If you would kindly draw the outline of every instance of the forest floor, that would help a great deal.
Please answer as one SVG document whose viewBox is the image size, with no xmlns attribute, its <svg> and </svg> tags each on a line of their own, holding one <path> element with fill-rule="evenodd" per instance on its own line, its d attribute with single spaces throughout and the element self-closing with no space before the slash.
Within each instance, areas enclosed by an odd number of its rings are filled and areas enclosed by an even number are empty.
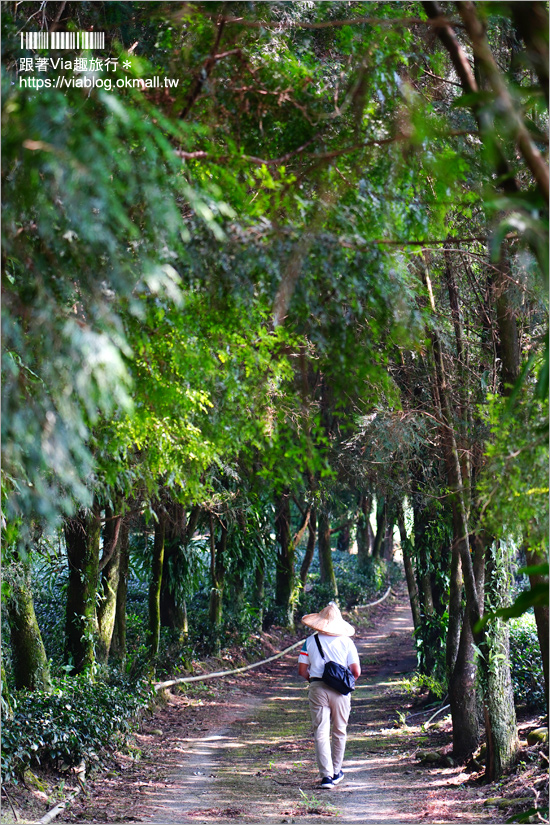
<svg viewBox="0 0 550 825">
<path fill-rule="evenodd" d="M 527 809 L 547 805 L 547 760 L 540 747 L 528 748 L 524 738 L 528 730 L 541 726 L 541 717 L 522 717 L 519 721 L 522 750 L 517 769 L 498 783 L 484 784 L 479 763 L 466 768 L 451 763 L 451 720 L 442 713 L 425 730 L 422 726 L 434 711 L 419 714 L 427 697 L 412 693 L 407 681 L 416 665 L 412 636 L 412 623 L 407 596 L 402 590 L 377 607 L 345 614 L 357 628 L 356 642 L 364 671 L 353 696 L 344 771 L 345 779 L 334 791 L 320 791 L 311 738 L 306 687 L 296 676 L 297 650 L 261 668 L 242 674 L 173 689 L 153 714 L 143 720 L 128 752 L 117 753 L 109 770 L 91 775 L 84 789 L 56 819 L 68 823 L 302 823 L 338 822 L 349 823 L 504 823 Z M 49 804 L 24 788 L 10 789 L 10 797 L 21 822 L 36 822 L 56 800 L 51 776 Z M 265 658 L 285 648 L 299 638 L 275 631 L 261 635 Z M 15 821 L 3 799 L 2 822 Z M 219 660 L 208 663 L 213 671 L 221 669 Z M 422 755 L 436 761 L 422 762 Z M 233 666 L 226 660 L 223 670 Z M 532 821 L 546 821 L 536 815 Z"/>
</svg>

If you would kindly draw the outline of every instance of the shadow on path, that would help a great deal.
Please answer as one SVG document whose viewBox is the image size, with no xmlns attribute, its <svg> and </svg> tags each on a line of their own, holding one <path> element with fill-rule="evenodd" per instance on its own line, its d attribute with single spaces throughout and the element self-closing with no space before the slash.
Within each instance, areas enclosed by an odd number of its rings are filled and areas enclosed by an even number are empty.
<svg viewBox="0 0 550 825">
<path fill-rule="evenodd" d="M 249 697 L 230 726 L 207 735 L 181 740 L 185 755 L 167 787 L 148 791 L 148 809 L 155 813 L 141 820 L 152 823 L 229 822 L 312 823 L 335 821 L 346 825 L 354 823 L 414 823 L 426 821 L 425 803 L 431 788 L 438 784 L 442 771 L 431 774 L 414 762 L 414 753 L 404 753 L 392 724 L 404 702 L 404 693 L 398 682 L 415 668 L 416 660 L 412 637 L 412 621 L 408 600 L 402 599 L 379 619 L 375 628 L 356 640 L 361 659 L 363 674 L 353 695 L 345 763 L 345 781 L 332 791 L 320 791 L 314 758 L 307 700 L 307 687 L 296 675 L 296 652 L 289 654 L 281 664 L 281 676 L 275 683 L 268 697 Z M 429 818 L 429 822 L 488 822 L 483 812 L 465 819 L 449 809 L 449 818 Z"/>
</svg>

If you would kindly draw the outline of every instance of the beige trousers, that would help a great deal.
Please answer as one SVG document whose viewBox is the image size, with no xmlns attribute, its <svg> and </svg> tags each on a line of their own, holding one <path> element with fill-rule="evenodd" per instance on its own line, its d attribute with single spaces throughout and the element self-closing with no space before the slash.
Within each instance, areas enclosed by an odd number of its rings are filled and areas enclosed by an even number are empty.
<svg viewBox="0 0 550 825">
<path fill-rule="evenodd" d="M 330 688 L 320 681 L 310 682 L 309 691 L 309 703 L 314 736 L 316 759 L 321 778 L 331 777 L 341 770 L 346 744 L 346 731 L 350 712 L 351 694 L 345 696 Z M 332 750 L 331 745 L 330 732 L 332 722 Z"/>
</svg>

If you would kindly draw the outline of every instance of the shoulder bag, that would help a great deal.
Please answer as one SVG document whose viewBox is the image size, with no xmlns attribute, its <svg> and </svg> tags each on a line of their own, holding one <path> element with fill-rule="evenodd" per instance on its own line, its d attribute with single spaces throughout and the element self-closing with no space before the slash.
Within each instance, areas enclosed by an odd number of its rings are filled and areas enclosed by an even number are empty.
<svg viewBox="0 0 550 825">
<path fill-rule="evenodd" d="M 319 639 L 318 634 L 314 634 L 319 651 L 325 663 L 322 680 L 326 684 L 343 695 L 347 695 L 355 689 L 355 679 L 349 668 L 330 660 L 327 660 Z"/>
</svg>

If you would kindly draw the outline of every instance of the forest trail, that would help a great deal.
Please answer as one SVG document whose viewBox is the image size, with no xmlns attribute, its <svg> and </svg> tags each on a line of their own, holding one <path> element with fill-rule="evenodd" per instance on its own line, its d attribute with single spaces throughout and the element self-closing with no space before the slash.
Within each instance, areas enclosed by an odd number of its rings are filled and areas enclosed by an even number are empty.
<svg viewBox="0 0 550 825">
<path fill-rule="evenodd" d="M 458 768 L 428 768 L 417 763 L 409 741 L 397 742 L 394 721 L 408 700 L 398 682 L 414 669 L 416 660 L 412 637 L 412 620 L 407 598 L 402 597 L 378 612 L 374 627 L 356 638 L 364 673 L 353 696 L 343 782 L 332 791 L 320 791 L 311 740 L 306 686 L 296 676 L 296 650 L 264 670 L 269 689 L 252 694 L 246 678 L 247 690 L 238 693 L 231 723 L 216 730 L 201 730 L 181 740 L 179 763 L 163 783 L 153 782 L 139 790 L 139 817 L 124 819 L 152 823 L 229 822 L 308 823 L 335 821 L 342 823 L 493 822 L 487 811 L 461 802 L 451 789 L 465 779 Z"/>
</svg>

